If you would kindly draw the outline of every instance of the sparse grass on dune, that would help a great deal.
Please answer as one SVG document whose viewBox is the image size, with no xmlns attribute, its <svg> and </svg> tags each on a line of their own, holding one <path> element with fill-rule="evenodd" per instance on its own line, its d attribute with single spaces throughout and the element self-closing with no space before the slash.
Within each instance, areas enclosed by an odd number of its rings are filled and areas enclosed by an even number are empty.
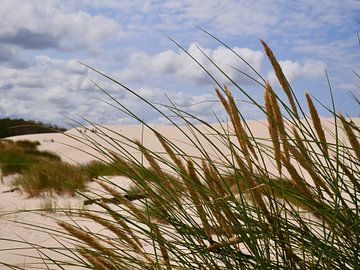
<svg viewBox="0 0 360 270">
<path fill-rule="evenodd" d="M 47 160 L 44 160 L 41 164 L 37 164 L 32 166 L 15 179 L 13 185 L 20 187 L 22 191 L 26 192 L 30 197 L 38 196 L 44 193 L 68 194 L 75 195 L 80 190 L 85 190 L 86 185 L 91 179 L 88 175 L 84 174 L 80 167 L 63 162 Z"/>
<path fill-rule="evenodd" d="M 46 151 L 38 151 L 37 148 L 40 142 L 22 141 L 0 140 L 0 167 L 4 176 L 11 174 L 17 173 L 21 173 L 28 169 L 32 165 L 40 163 L 44 160 L 55 160 L 59 161 L 60 157 L 50 152 Z"/>
<path fill-rule="evenodd" d="M 119 175 L 122 171 L 114 164 L 104 162 L 95 160 L 84 165 L 80 165 L 81 168 L 85 174 L 89 175 L 89 177 L 93 178 L 97 178 L 100 176 L 115 176 Z"/>
<path fill-rule="evenodd" d="M 111 158 L 110 164 L 118 173 L 131 179 L 135 186 L 133 192 L 140 197 L 131 200 L 121 187 L 105 179 L 97 179 L 98 183 L 106 193 L 91 201 L 97 208 L 80 211 L 83 217 L 100 227 L 96 232 L 87 230 L 81 223 L 58 222 L 65 234 L 63 238 L 67 241 L 72 237 L 74 246 L 66 246 L 71 261 L 84 269 L 215 269 L 357 269 L 360 264 L 360 196 L 359 126 L 335 111 L 335 107 L 329 109 L 333 115 L 333 130 L 325 130 L 310 95 L 306 96 L 310 117 L 305 114 L 284 75 L 271 49 L 262 41 L 266 53 L 274 69 L 287 100 L 281 100 L 270 84 L 264 81 L 264 102 L 258 103 L 247 93 L 252 105 L 263 111 L 268 124 L 269 136 L 266 140 L 254 137 L 242 115 L 229 88 L 218 85 L 216 92 L 230 120 L 230 129 L 219 129 L 176 107 L 166 107 L 183 121 L 183 125 L 173 125 L 200 153 L 198 157 L 190 156 L 167 138 L 167 134 L 160 134 L 142 121 L 145 127 L 153 131 L 163 148 L 161 155 L 145 147 L 142 143 L 128 138 L 126 143 L 141 152 L 148 166 L 145 166 L 109 135 L 101 134 L 116 147 L 116 151 L 93 144 L 95 149 Z M 95 70 L 100 74 L 132 93 L 149 106 L 171 121 L 172 119 L 148 101 L 117 81 Z M 49 265 L 66 268 L 67 261 L 40 255 L 41 259 Z M 214 140 L 199 129 L 195 122 L 205 125 L 219 140 Z M 94 176 L 108 170 L 107 166 L 93 163 Z M 129 109 L 117 103 L 121 109 L 140 121 Z M 51 248 L 38 246 L 39 254 L 44 254 Z M 234 89 L 244 92 L 242 88 L 232 81 Z M 56 252 L 64 254 L 64 246 Z M 347 138 L 338 137 L 342 132 Z M 207 151 L 209 145 L 214 153 Z"/>
<path fill-rule="evenodd" d="M 32 197 L 40 195 L 44 193 L 54 193 L 61 194 L 65 193 L 74 194 L 79 190 L 84 190 L 87 183 L 93 178 L 93 172 L 96 166 L 97 173 L 103 173 L 110 170 L 111 166 L 107 164 L 102 165 L 94 162 L 88 165 L 74 165 L 61 161 L 60 157 L 52 152 L 44 151 L 38 151 L 37 146 L 41 143 L 37 142 L 20 140 L 21 141 L 2 140 L 0 143 L 0 166 L 3 176 L 14 174 L 18 174 L 12 184 Z M 85 170 L 84 167 L 91 168 L 92 174 L 89 170 Z"/>
</svg>

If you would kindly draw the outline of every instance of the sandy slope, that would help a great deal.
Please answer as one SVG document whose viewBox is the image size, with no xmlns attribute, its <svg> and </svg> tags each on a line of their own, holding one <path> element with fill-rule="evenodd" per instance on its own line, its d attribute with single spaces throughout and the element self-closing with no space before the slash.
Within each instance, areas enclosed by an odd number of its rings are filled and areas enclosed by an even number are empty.
<svg viewBox="0 0 360 270">
<path fill-rule="evenodd" d="M 86 132 L 73 129 L 61 134 L 56 133 L 28 135 L 12 137 L 13 140 L 32 140 L 41 142 L 39 149 L 51 151 L 60 155 L 63 160 L 73 163 L 84 163 L 97 158 L 102 158 L 100 154 L 89 145 L 84 144 L 84 140 L 92 140 L 111 150 L 122 148 L 135 157 L 140 159 L 141 155 L 138 150 L 128 146 L 128 142 L 125 138 L 136 139 L 142 141 L 146 147 L 158 152 L 163 152 L 162 147 L 150 129 L 139 126 L 109 126 L 101 127 L 89 127 Z M 39 214 L 29 213 L 15 213 L 19 210 L 39 208 L 43 202 L 42 198 L 30 199 L 18 192 L 10 193 L 1 193 L 9 188 L 10 179 L 6 178 L 4 184 L 0 184 L 0 262 L 5 263 L 17 264 L 23 266 L 30 267 L 35 259 L 23 256 L 28 255 L 39 256 L 35 248 L 24 250 L 7 250 L 11 248 L 25 246 L 4 239 L 22 239 L 28 242 L 47 246 L 60 245 L 41 228 L 37 231 L 26 229 L 26 225 L 18 224 L 7 220 L 36 224 L 47 228 L 55 226 L 54 219 Z M 224 144 L 224 139 L 220 139 L 211 128 L 202 125 L 197 127 L 210 138 L 210 142 L 203 138 L 194 135 L 184 126 L 182 130 L 169 126 L 151 126 L 156 130 L 164 135 L 186 153 L 193 156 L 199 156 L 199 150 L 193 144 L 205 149 L 214 159 L 218 158 L 218 150 L 226 154 L 228 151 Z M 250 128 L 256 138 L 269 138 L 265 121 L 248 121 Z M 67 197 L 63 198 L 55 198 L 58 206 L 77 208 L 82 207 L 82 199 L 77 197 L 73 198 Z M 325 129 L 334 130 L 332 121 L 328 119 L 323 120 Z M 112 179 L 121 185 L 129 185 L 125 178 L 120 177 Z M 227 129 L 226 124 L 222 127 L 218 124 L 211 126 L 217 130 Z M 116 141 L 116 146 L 108 140 L 109 136 Z M 57 214 L 55 218 L 65 219 L 65 216 Z M 274 168 L 267 159 L 268 168 Z M 356 118 L 355 122 L 360 126 L 360 119 Z M 89 189 L 97 189 L 94 183 Z M 343 142 L 344 134 L 340 133 L 340 137 Z M 194 139 L 193 143 L 189 142 L 189 138 Z M 10 212 L 14 214 L 8 215 L 3 215 Z M 328 135 L 329 141 L 334 141 Z M 212 143 L 220 149 L 215 149 Z M 0 269 L 7 269 L 4 265 Z M 94 225 L 90 224 L 86 225 L 90 227 Z"/>
</svg>

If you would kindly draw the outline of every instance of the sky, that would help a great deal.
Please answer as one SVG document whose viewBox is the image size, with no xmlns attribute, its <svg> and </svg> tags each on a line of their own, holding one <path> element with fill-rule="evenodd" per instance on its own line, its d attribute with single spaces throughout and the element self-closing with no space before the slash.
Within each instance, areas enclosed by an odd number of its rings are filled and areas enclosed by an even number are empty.
<svg viewBox="0 0 360 270">
<path fill-rule="evenodd" d="M 214 121 L 215 115 L 221 119 L 226 116 L 215 95 L 216 82 L 187 55 L 194 57 L 219 83 L 228 85 L 237 99 L 240 110 L 247 119 L 257 119 L 265 117 L 248 102 L 244 96 L 209 60 L 217 64 L 231 79 L 261 104 L 263 97 L 263 87 L 248 77 L 259 80 L 259 76 L 239 58 L 215 39 L 200 30 L 198 26 L 213 34 L 243 58 L 266 80 L 270 81 L 276 92 L 283 95 L 259 40 L 264 39 L 273 50 L 302 105 L 304 105 L 303 93 L 307 91 L 321 103 L 316 103 L 322 115 L 328 115 L 327 110 L 320 105 L 331 106 L 330 87 L 333 93 L 337 110 L 352 116 L 360 116 L 359 107 L 349 94 L 350 90 L 359 99 L 360 92 L 360 52 L 358 34 L 360 27 L 360 1 L 350 0 L 304 0 L 298 1 L 264 0 L 251 1 L 235 0 L 185 0 L 181 1 L 95 0 L 0 0 L 0 118 L 8 117 L 31 119 L 64 126 L 70 122 L 87 120 L 103 124 L 128 124 L 137 122 L 123 111 L 124 107 L 149 123 L 167 123 L 163 116 L 155 112 L 136 95 L 148 100 L 164 111 L 168 103 L 208 121 Z M 104 73 L 132 90 L 135 95 L 83 65 L 85 64 Z"/>
</svg>

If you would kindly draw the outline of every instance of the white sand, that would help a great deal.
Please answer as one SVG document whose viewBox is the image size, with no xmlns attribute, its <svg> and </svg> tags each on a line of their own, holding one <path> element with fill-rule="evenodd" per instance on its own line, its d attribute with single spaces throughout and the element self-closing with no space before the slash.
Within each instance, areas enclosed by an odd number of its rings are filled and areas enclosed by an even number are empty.
<svg viewBox="0 0 360 270">
<path fill-rule="evenodd" d="M 12 137 L 13 140 L 26 140 L 39 141 L 41 144 L 38 149 L 51 151 L 61 156 L 64 161 L 75 163 L 84 163 L 97 158 L 102 158 L 100 154 L 89 146 L 84 145 L 82 141 L 85 137 L 98 143 L 113 151 L 121 146 L 137 158 L 140 159 L 141 155 L 137 149 L 126 146 L 127 142 L 122 136 L 143 141 L 144 145 L 154 151 L 162 152 L 163 150 L 160 144 L 152 132 L 146 128 L 143 131 L 141 126 L 107 126 L 102 128 L 98 127 L 96 131 L 91 127 L 85 132 L 80 133 L 74 129 L 68 131 L 63 134 L 49 133 L 51 134 L 43 134 L 27 135 Z M 39 244 L 47 246 L 58 246 L 57 242 L 40 228 L 39 231 L 30 230 L 25 228 L 19 224 L 6 220 L 10 219 L 15 221 L 41 225 L 47 228 L 55 226 L 54 218 L 49 218 L 43 215 L 30 213 L 13 213 L 19 210 L 39 208 L 43 203 L 44 199 L 40 198 L 27 198 L 26 195 L 18 192 L 8 193 L 2 192 L 10 189 L 9 183 L 10 179 L 6 177 L 4 184 L 0 184 L 0 194 L 1 198 L 0 209 L 0 262 L 30 267 L 36 260 L 32 258 L 28 258 L 23 255 L 40 256 L 35 248 L 24 250 L 6 250 L 15 247 L 24 247 L 24 245 L 4 240 L 7 239 L 15 239 L 27 241 L 34 244 Z M 153 126 L 157 131 L 164 135 L 186 153 L 190 155 L 199 156 L 199 151 L 186 137 L 181 131 L 174 127 L 168 126 Z M 260 138 L 269 138 L 266 121 L 248 121 L 249 126 L 255 137 Z M 198 126 L 201 131 L 209 135 L 208 138 L 219 148 L 222 153 L 227 154 L 228 150 L 224 145 L 223 139 L 218 136 L 213 136 L 214 132 L 207 127 L 203 126 Z M 74 198 L 65 197 L 61 198 L 55 198 L 58 205 L 65 207 L 69 207 L 77 208 L 82 207 L 82 199 L 77 197 Z M 214 150 L 210 143 L 203 138 L 199 138 L 195 143 L 198 147 L 201 146 L 216 159 L 219 157 L 218 152 Z M 119 177 L 112 180 L 124 186 L 130 184 L 123 177 Z M 323 122 L 327 129 L 334 130 L 332 121 L 324 118 Z M 117 140 L 118 146 L 111 145 L 103 133 Z M 194 140 L 195 138 L 187 128 L 183 127 L 183 131 Z M 266 162 L 269 168 L 274 168 L 268 159 Z M 354 120 L 359 127 L 360 125 L 360 117 Z M 345 135 L 340 131 L 341 141 L 344 141 Z M 220 130 L 220 125 L 212 125 L 215 129 Z M 63 219 L 67 218 L 58 214 L 56 218 Z M 96 189 L 95 184 L 91 184 L 90 188 Z M 7 269 L 6 267 L 0 265 L 0 269 Z M 94 227 L 88 221 L 87 226 Z M 15 214 L 3 215 L 10 212 Z M 330 136 L 327 136 L 331 142 Z M 74 139 L 76 136 L 78 140 Z"/>
</svg>

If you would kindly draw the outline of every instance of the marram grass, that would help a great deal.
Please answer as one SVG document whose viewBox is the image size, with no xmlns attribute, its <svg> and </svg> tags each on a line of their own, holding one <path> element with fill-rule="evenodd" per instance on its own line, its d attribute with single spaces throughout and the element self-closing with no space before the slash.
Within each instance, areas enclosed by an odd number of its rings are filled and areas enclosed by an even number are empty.
<svg viewBox="0 0 360 270">
<path fill-rule="evenodd" d="M 184 123 L 175 127 L 187 137 L 190 143 L 199 150 L 200 156 L 189 156 L 163 134 L 153 130 L 164 151 L 160 154 L 145 147 L 142 142 L 127 138 L 127 144 L 143 153 L 144 163 L 134 157 L 109 135 L 101 134 L 116 147 L 116 151 L 94 144 L 94 148 L 111 160 L 112 171 L 131 179 L 134 185 L 128 195 L 120 186 L 105 179 L 97 181 L 105 193 L 94 199 L 85 198 L 94 206 L 78 212 L 80 216 L 101 228 L 95 231 L 88 230 L 79 223 L 57 222 L 63 230 L 63 235 L 56 234 L 59 240 L 72 238 L 73 242 L 65 248 L 74 264 L 85 269 L 270 269 L 358 269 L 360 265 L 360 231 L 359 204 L 360 180 L 359 127 L 349 119 L 333 111 L 335 129 L 326 133 L 310 95 L 305 94 L 310 113 L 311 123 L 296 102 L 296 98 L 273 53 L 265 42 L 261 41 L 288 101 L 282 101 L 267 81 L 264 87 L 265 94 L 263 105 L 253 101 L 253 105 L 264 111 L 269 135 L 267 142 L 254 137 L 242 115 L 229 88 L 225 86 L 215 90 L 230 119 L 229 129 L 221 123 L 217 129 L 206 122 L 202 122 L 218 139 L 202 131 L 188 119 L 199 120 L 194 116 L 175 107 L 168 106 L 171 112 L 177 114 Z M 67 263 L 51 257 L 41 256 L 43 261 L 52 267 L 66 269 Z M 211 155 L 202 144 L 205 140 L 216 153 Z M 345 140 L 339 139 L 338 130 L 344 130 Z M 134 93 L 132 90 L 111 79 L 115 83 Z M 152 127 L 143 122 L 144 126 L 152 131 Z M 51 248 L 41 247 L 43 253 Z M 157 110 L 149 101 L 143 101 Z M 227 151 L 220 150 L 225 144 Z M 128 110 L 129 115 L 138 119 Z M 185 128 L 191 133 L 184 133 Z"/>
</svg>

